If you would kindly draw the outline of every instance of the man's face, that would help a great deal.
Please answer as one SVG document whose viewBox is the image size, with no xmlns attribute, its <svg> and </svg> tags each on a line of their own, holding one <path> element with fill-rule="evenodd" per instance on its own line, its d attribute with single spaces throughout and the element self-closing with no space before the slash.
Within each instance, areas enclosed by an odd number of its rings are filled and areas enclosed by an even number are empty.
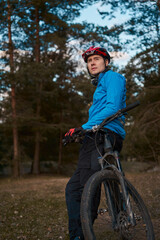
<svg viewBox="0 0 160 240">
<path fill-rule="evenodd" d="M 98 55 L 93 55 L 89 57 L 88 56 L 87 63 L 88 69 L 90 73 L 90 74 L 95 75 L 104 71 L 106 66 L 108 65 L 108 60 L 104 61 L 104 58 L 102 56 Z"/>
</svg>

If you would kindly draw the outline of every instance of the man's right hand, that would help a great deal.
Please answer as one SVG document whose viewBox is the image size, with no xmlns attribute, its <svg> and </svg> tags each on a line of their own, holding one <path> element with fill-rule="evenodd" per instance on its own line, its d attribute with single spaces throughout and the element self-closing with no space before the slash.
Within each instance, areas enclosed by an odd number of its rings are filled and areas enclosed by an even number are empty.
<svg viewBox="0 0 160 240">
<path fill-rule="evenodd" d="M 74 141 L 74 137 L 78 134 L 83 131 L 83 128 L 81 127 L 77 128 L 73 128 L 68 131 L 65 135 L 63 141 L 65 144 L 69 143 Z"/>
</svg>

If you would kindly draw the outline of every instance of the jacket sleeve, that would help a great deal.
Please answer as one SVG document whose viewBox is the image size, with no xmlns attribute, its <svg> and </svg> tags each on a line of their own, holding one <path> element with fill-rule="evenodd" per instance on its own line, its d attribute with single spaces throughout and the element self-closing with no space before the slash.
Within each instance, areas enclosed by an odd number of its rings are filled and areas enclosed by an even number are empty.
<svg viewBox="0 0 160 240">
<path fill-rule="evenodd" d="M 110 116 L 115 113 L 120 109 L 123 107 L 125 107 L 125 100 L 124 98 L 126 90 L 125 82 L 126 84 L 125 78 L 121 75 L 117 73 L 111 72 L 108 76 L 104 76 L 104 79 L 103 86 L 106 92 L 105 99 L 103 99 L 101 110 L 96 112 L 91 118 L 89 118 L 88 122 L 81 126 L 85 129 L 91 129 L 95 124 L 99 125 L 105 118 Z"/>
</svg>

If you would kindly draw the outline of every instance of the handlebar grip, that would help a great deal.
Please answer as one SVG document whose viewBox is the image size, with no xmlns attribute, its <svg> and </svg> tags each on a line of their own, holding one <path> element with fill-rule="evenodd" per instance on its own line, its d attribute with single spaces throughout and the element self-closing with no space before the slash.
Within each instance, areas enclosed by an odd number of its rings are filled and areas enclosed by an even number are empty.
<svg viewBox="0 0 160 240">
<path fill-rule="evenodd" d="M 130 104 L 124 108 L 122 110 L 121 108 L 121 113 L 124 113 L 138 106 L 139 104 L 140 106 L 140 102 L 138 101 L 135 102 L 131 104 Z"/>
</svg>

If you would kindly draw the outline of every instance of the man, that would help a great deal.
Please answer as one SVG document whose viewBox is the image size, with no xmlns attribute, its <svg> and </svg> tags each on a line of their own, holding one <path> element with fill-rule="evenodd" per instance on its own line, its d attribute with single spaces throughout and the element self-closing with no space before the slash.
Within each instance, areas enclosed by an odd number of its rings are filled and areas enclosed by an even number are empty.
<svg viewBox="0 0 160 240">
<path fill-rule="evenodd" d="M 87 68 L 92 82 L 96 87 L 93 97 L 93 103 L 89 110 L 89 117 L 88 122 L 84 124 L 79 128 L 70 129 L 69 132 L 65 134 L 65 139 L 72 139 L 73 135 L 77 134 L 84 129 L 92 129 L 93 126 L 98 125 L 107 117 L 115 113 L 120 109 L 126 106 L 125 102 L 126 98 L 126 84 L 125 79 L 123 76 L 108 69 L 108 65 L 110 61 L 110 56 L 106 49 L 99 47 L 91 47 L 86 51 L 84 52 L 82 56 L 84 60 L 87 64 Z M 100 170 L 100 166 L 98 162 L 98 159 L 103 151 L 103 147 L 104 133 L 98 132 L 96 142 L 97 142 L 99 151 L 95 145 L 95 133 L 91 132 L 86 134 L 82 145 L 80 150 L 78 164 L 77 168 L 75 172 L 69 181 L 66 187 L 66 200 L 68 212 L 69 220 L 69 228 L 70 240 L 74 240 L 79 239 L 84 240 L 83 231 L 82 233 L 80 218 L 80 205 L 82 192 L 85 184 L 91 175 Z M 120 151 L 122 147 L 122 143 L 125 136 L 124 126 L 124 118 L 123 116 L 119 119 L 117 119 L 105 125 L 106 133 L 109 137 L 112 144 L 114 150 Z M 93 222 L 97 215 L 97 210 L 99 202 L 99 193 L 95 199 L 95 209 L 93 209 Z"/>
</svg>

